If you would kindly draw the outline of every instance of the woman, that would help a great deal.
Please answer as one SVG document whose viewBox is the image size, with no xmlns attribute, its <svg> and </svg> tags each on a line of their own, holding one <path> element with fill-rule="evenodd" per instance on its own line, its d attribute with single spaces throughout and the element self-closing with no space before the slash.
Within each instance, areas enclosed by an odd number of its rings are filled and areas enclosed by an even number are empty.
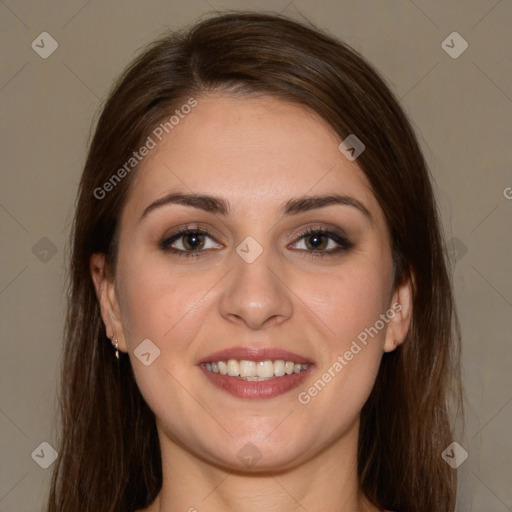
<svg viewBox="0 0 512 512">
<path fill-rule="evenodd" d="M 237 12 L 215 17 L 153 43 L 125 72 L 110 95 L 98 123 L 81 180 L 72 239 L 71 278 L 62 389 L 62 438 L 49 501 L 49 511 L 292 511 L 453 511 L 457 478 L 440 454 L 453 441 L 447 406 L 450 389 L 460 405 L 459 332 L 438 215 L 426 165 L 408 120 L 378 73 L 350 47 L 317 30 L 279 16 Z"/>
</svg>

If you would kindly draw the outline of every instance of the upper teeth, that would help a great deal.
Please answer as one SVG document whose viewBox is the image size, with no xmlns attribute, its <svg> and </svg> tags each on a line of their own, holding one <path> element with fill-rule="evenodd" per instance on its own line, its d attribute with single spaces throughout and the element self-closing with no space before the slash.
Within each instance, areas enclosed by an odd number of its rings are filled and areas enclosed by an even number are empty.
<svg viewBox="0 0 512 512">
<path fill-rule="evenodd" d="M 283 376 L 286 374 L 298 373 L 308 368 L 309 364 L 299 364 L 292 361 L 276 360 L 255 361 L 230 359 L 226 361 L 209 362 L 204 364 L 207 370 L 224 375 L 228 375 L 234 377 L 240 377 L 249 380 L 270 379 L 270 378 Z"/>
</svg>

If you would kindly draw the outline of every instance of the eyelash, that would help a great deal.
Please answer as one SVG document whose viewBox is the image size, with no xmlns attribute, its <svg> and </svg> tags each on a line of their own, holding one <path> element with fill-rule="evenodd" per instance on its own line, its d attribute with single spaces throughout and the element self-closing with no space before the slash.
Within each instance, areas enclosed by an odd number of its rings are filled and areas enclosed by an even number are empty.
<svg viewBox="0 0 512 512">
<path fill-rule="evenodd" d="M 346 252 L 353 248 L 355 244 L 351 242 L 345 237 L 334 232 L 320 228 L 309 228 L 299 234 L 296 242 L 313 235 L 322 236 L 326 236 L 338 244 L 336 248 L 328 251 L 322 250 L 299 250 L 307 253 L 308 257 L 315 257 L 334 256 L 341 253 Z M 179 249 L 175 249 L 169 246 L 177 240 L 188 234 L 198 234 L 207 236 L 212 239 L 211 234 L 206 231 L 201 229 L 187 226 L 181 229 L 174 234 L 162 240 L 159 245 L 163 251 L 182 257 L 200 257 L 206 250 L 198 250 L 188 251 Z"/>
</svg>

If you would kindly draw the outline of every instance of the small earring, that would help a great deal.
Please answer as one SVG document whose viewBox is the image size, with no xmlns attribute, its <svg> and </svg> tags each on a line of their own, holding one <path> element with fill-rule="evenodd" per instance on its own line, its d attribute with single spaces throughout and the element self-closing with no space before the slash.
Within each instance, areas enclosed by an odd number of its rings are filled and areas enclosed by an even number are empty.
<svg viewBox="0 0 512 512">
<path fill-rule="evenodd" d="M 399 344 L 398 340 L 394 340 L 394 343 L 395 347 Z"/>
<path fill-rule="evenodd" d="M 118 348 L 119 344 L 117 339 L 116 337 L 115 344 L 115 348 L 116 352 L 115 353 L 116 358 L 119 359 L 119 352 Z M 114 335 L 113 334 L 110 338 L 111 342 L 114 338 Z"/>
</svg>

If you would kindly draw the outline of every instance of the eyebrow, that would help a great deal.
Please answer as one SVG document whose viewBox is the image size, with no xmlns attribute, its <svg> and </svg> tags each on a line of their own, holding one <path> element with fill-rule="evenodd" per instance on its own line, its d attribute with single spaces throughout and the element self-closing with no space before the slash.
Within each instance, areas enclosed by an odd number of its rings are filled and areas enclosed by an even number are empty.
<svg viewBox="0 0 512 512">
<path fill-rule="evenodd" d="M 280 208 L 279 212 L 280 216 L 295 215 L 305 212 L 333 205 L 341 205 L 353 207 L 358 210 L 373 224 L 374 220 L 369 210 L 360 201 L 353 197 L 349 196 L 334 194 L 322 196 L 305 196 L 291 199 Z M 196 208 L 208 212 L 225 216 L 229 215 L 231 211 L 230 204 L 223 199 L 215 196 L 199 194 L 188 194 L 175 192 L 167 195 L 155 201 L 145 208 L 139 220 L 139 222 L 152 211 L 165 205 L 176 204 Z"/>
</svg>

